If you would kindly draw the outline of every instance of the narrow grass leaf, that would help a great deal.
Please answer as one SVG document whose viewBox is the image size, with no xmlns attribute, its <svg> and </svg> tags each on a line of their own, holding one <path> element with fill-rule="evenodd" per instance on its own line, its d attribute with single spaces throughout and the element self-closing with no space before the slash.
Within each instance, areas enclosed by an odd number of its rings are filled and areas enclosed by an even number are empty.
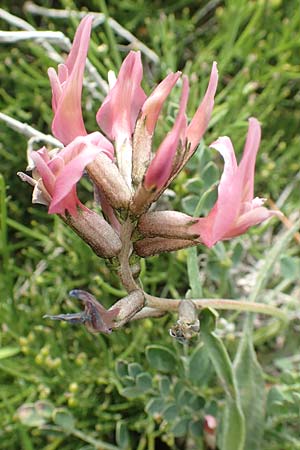
<svg viewBox="0 0 300 450">
<path fill-rule="evenodd" d="M 5 347 L 1 349 L 0 350 L 0 360 L 8 358 L 17 354 L 20 352 L 20 348 L 18 347 Z"/>
<path fill-rule="evenodd" d="M 189 282 L 191 289 L 193 298 L 201 298 L 203 294 L 201 284 L 200 274 L 199 271 L 197 253 L 197 247 L 193 247 L 188 249 L 187 254 L 187 266 Z"/>
<path fill-rule="evenodd" d="M 257 360 L 252 341 L 252 334 L 248 332 L 244 329 L 243 337 L 241 340 L 235 360 L 235 372 L 241 400 L 241 404 L 245 418 L 246 430 L 245 446 L 243 450 L 260 450 L 264 427 L 265 405 L 265 389 L 262 369 Z"/>
<path fill-rule="evenodd" d="M 255 302 L 262 290 L 265 286 L 268 280 L 271 275 L 273 267 L 275 263 L 283 252 L 289 243 L 295 233 L 298 229 L 300 225 L 298 222 L 294 226 L 287 230 L 275 244 L 268 253 L 263 264 L 258 273 L 256 279 L 255 287 L 250 296 L 249 301 Z"/>
<path fill-rule="evenodd" d="M 220 439 L 221 443 L 220 447 L 223 450 L 244 450 L 245 432 L 245 426 L 243 413 L 241 407 L 239 394 L 236 380 L 231 361 L 222 340 L 211 331 L 205 329 L 205 326 L 201 333 L 204 344 L 207 349 L 209 356 L 226 394 L 226 400 L 221 423 L 222 430 Z"/>
<path fill-rule="evenodd" d="M 253 315 L 248 315 L 245 321 L 243 329 L 243 337 L 240 342 L 235 361 L 235 373 L 240 394 L 242 407 L 245 418 L 246 427 L 245 450 L 259 450 L 261 447 L 264 425 L 265 405 L 265 389 L 262 370 L 257 360 L 252 339 L 252 327 Z M 265 259 L 265 261 L 257 275 L 255 287 L 250 296 L 250 301 L 256 301 L 263 288 L 264 288 L 272 272 L 273 266 L 287 246 L 290 240 L 300 225 L 296 224 L 291 229 L 287 230 L 268 253 Z"/>
</svg>

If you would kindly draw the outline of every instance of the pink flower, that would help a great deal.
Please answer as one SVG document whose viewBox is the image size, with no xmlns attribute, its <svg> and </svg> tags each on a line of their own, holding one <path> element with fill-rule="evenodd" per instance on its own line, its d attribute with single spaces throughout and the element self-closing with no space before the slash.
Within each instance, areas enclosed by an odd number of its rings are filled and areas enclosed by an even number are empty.
<svg viewBox="0 0 300 450">
<path fill-rule="evenodd" d="M 209 82 L 207 90 L 203 99 L 196 112 L 187 129 L 187 139 L 189 146 L 188 158 L 191 157 L 205 132 L 207 128 L 212 112 L 214 104 L 214 97 L 216 92 L 218 80 L 218 76 L 217 65 L 214 61 L 212 68 Z"/>
<path fill-rule="evenodd" d="M 218 241 L 232 238 L 246 232 L 249 227 L 260 223 L 274 215 L 278 215 L 278 212 L 269 210 L 262 206 L 265 200 L 258 197 L 254 198 L 254 175 L 256 155 L 259 147 L 261 135 L 261 130 L 259 122 L 254 118 L 250 118 L 248 132 L 242 160 L 238 166 L 231 140 L 227 137 L 221 137 L 215 142 L 211 146 L 221 153 L 224 159 L 225 165 L 218 189 L 218 198 L 214 206 L 207 217 L 198 219 L 198 222 L 190 227 L 190 232 L 198 234 L 200 239 L 206 246 L 211 247 Z"/>
<path fill-rule="evenodd" d="M 116 160 L 112 162 L 124 182 L 131 210 L 139 215 L 150 206 L 151 202 L 155 201 L 192 155 L 206 128 L 211 114 L 218 79 L 216 63 L 213 64 L 209 85 L 203 100 L 189 126 L 185 114 L 189 89 L 187 77 L 183 77 L 183 85 L 178 114 L 172 129 L 161 143 L 154 157 L 151 152 L 152 138 L 159 115 L 167 97 L 181 75 L 181 72 L 171 73 L 155 88 L 151 95 L 147 98 L 141 86 L 143 71 L 140 52 L 131 51 L 124 60 L 121 66 L 118 77 L 97 113 L 96 118 L 99 125 L 113 144 L 98 132 L 89 136 L 97 136 L 98 143 L 91 142 L 84 125 L 81 107 L 82 84 L 90 37 L 93 17 L 87 14 L 82 20 L 75 34 L 73 45 L 65 63 L 58 66 L 57 73 L 52 67 L 48 70 L 52 91 L 52 106 L 54 114 L 52 125 L 53 134 L 67 147 L 51 158 L 44 148 L 32 155 L 40 176 L 38 180 L 22 174 L 22 178 L 35 186 L 34 199 L 46 203 L 51 199 L 49 212 L 63 214 L 65 210 L 75 215 L 76 208 L 80 203 L 76 194 L 76 183 L 82 175 L 85 166 L 93 160 L 98 152 L 106 149 L 111 157 L 115 147 Z M 94 175 L 94 180 L 101 192 L 104 183 Z M 119 194 L 116 190 L 106 201 Z M 44 185 L 41 190 L 41 179 Z M 95 173 L 89 169 L 89 174 Z M 138 207 L 134 206 L 135 201 Z"/>
<path fill-rule="evenodd" d="M 173 128 L 162 143 L 155 155 L 146 172 L 144 184 L 146 189 L 155 188 L 160 189 L 167 186 L 172 180 L 181 170 L 194 153 L 208 125 L 214 104 L 214 98 L 217 86 L 218 78 L 216 63 L 213 63 L 209 84 L 203 100 L 197 110 L 190 124 L 187 124 L 185 113 L 189 90 L 187 77 L 183 77 L 183 87 L 181 100 L 177 118 Z M 147 119 L 150 123 L 150 129 L 153 130 L 153 122 L 155 123 L 151 116 L 146 117 L 146 127 L 147 125 Z M 173 74 L 173 79 L 170 79 L 167 85 L 169 89 L 174 79 L 177 74 Z M 155 118 L 157 121 L 157 116 L 159 112 L 155 111 Z M 142 110 L 146 109 L 144 105 Z"/>
<path fill-rule="evenodd" d="M 87 134 L 83 120 L 81 106 L 81 98 L 84 70 L 88 49 L 93 15 L 87 15 L 81 22 L 76 32 L 72 48 L 65 63 L 58 66 L 58 73 L 52 68 L 47 69 L 52 89 L 52 106 L 54 114 L 54 118 L 52 124 L 52 129 L 54 136 L 58 138 L 65 146 L 78 136 L 84 136 Z"/>
<path fill-rule="evenodd" d="M 146 98 L 144 91 L 140 86 L 143 74 L 140 52 L 135 52 L 131 51 L 122 63 L 117 80 L 115 84 L 99 109 L 96 116 L 97 122 L 101 128 L 111 140 L 114 140 L 121 145 L 127 140 L 131 139 L 140 110 Z"/>
<path fill-rule="evenodd" d="M 47 152 L 45 147 L 35 152 L 31 152 L 31 157 L 35 165 L 35 179 L 38 175 L 42 181 L 42 187 L 39 182 L 39 187 L 42 191 L 44 198 L 50 199 L 49 213 L 55 213 L 64 215 L 67 210 L 72 216 L 77 216 L 77 207 L 85 208 L 78 199 L 76 192 L 76 184 L 82 176 L 85 166 L 94 160 L 101 151 L 105 153 L 108 157 L 112 158 L 113 154 L 113 147 L 111 143 L 98 132 L 82 137 L 77 137 L 71 143 L 61 150 L 53 154 Z"/>
<path fill-rule="evenodd" d="M 146 100 L 142 107 L 141 113 L 142 111 L 141 119 L 145 121 L 146 128 L 149 135 L 153 134 L 160 112 L 165 101 L 172 89 L 175 85 L 181 74 L 179 71 L 175 73 L 171 73 L 160 83 L 158 85 Z"/>
<path fill-rule="evenodd" d="M 179 109 L 173 128 L 167 135 L 161 144 L 157 151 L 146 172 L 144 180 L 144 185 L 147 190 L 155 189 L 163 187 L 169 179 L 174 162 L 174 158 L 180 141 L 183 148 L 185 142 L 187 121 L 185 113 L 189 90 L 188 80 L 185 76 L 183 79 L 183 86 Z M 151 129 L 153 122 L 151 119 Z"/>
</svg>

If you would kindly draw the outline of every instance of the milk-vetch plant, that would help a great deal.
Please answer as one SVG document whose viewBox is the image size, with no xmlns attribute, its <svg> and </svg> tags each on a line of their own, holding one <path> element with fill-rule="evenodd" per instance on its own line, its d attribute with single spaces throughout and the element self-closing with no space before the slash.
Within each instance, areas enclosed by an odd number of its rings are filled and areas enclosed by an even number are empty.
<svg viewBox="0 0 300 450">
<path fill-rule="evenodd" d="M 192 119 L 188 121 L 185 113 L 189 94 L 189 79 L 180 72 L 170 73 L 147 97 L 141 85 L 143 71 L 140 52 L 131 51 L 123 61 L 117 78 L 109 73 L 109 92 L 95 116 L 101 131 L 87 132 L 82 116 L 81 99 L 84 72 L 93 18 L 89 13 L 84 18 L 77 29 L 72 48 L 64 64 L 48 70 L 52 90 L 53 134 L 62 144 L 62 148 L 48 151 L 45 147 L 30 153 L 28 170 L 32 170 L 32 177 L 20 171 L 19 177 L 33 186 L 33 202 L 47 205 L 49 214 L 56 214 L 82 238 L 99 257 L 106 258 L 108 262 L 117 272 L 121 282 L 128 294 L 113 305 L 108 311 L 90 293 L 74 289 L 70 294 L 82 300 L 85 307 L 82 313 L 48 316 L 53 319 L 82 323 L 91 331 L 108 333 L 133 319 L 159 316 L 169 310 L 179 310 L 179 320 L 172 332 L 177 338 L 187 339 L 200 329 L 195 308 L 210 305 L 217 308 L 238 309 L 276 314 L 274 308 L 253 303 L 233 302 L 222 300 L 173 301 L 151 296 L 144 292 L 139 281 L 139 258 L 198 245 L 211 247 L 219 241 L 229 239 L 246 232 L 250 226 L 258 224 L 272 216 L 280 214 L 263 207 L 264 199 L 254 198 L 254 168 L 261 135 L 260 125 L 257 119 L 250 117 L 243 157 L 238 166 L 231 140 L 227 137 L 220 137 L 211 146 L 221 154 L 225 163 L 223 173 L 219 183 L 217 201 L 206 217 L 194 217 L 175 211 L 154 211 L 150 208 L 159 198 L 193 155 L 208 125 L 212 113 L 218 80 L 217 63 L 213 63 L 207 90 Z M 155 150 L 152 142 L 157 122 L 168 96 L 176 83 L 181 83 L 181 97 L 174 125 Z M 86 172 L 93 184 L 96 201 L 102 210 L 100 214 L 87 208 L 77 197 L 76 185 Z"/>
</svg>

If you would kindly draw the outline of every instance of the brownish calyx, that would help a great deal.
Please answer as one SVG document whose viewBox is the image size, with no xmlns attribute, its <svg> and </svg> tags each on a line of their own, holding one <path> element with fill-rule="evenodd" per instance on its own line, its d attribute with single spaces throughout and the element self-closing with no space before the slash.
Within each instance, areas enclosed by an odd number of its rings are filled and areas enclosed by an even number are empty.
<svg viewBox="0 0 300 450">
<path fill-rule="evenodd" d="M 175 211 L 157 211 L 153 212 L 147 212 L 140 217 L 138 223 L 138 231 L 145 237 L 161 237 L 177 239 L 186 239 L 193 240 L 198 238 L 198 236 L 191 232 L 189 227 L 197 222 L 197 219 L 183 213 Z"/>
<path fill-rule="evenodd" d="M 127 209 L 131 198 L 131 192 L 120 172 L 118 168 L 107 156 L 102 153 L 101 152 L 92 163 L 88 164 L 86 168 L 89 176 L 99 189 L 105 196 L 109 204 L 116 209 Z"/>
<path fill-rule="evenodd" d="M 141 257 L 147 257 L 155 255 L 164 252 L 168 252 L 182 249 L 197 245 L 200 243 L 192 240 L 184 239 L 175 239 L 156 237 L 152 238 L 146 238 L 135 242 L 133 246 L 136 253 L 138 255 Z"/>
<path fill-rule="evenodd" d="M 68 215 L 64 217 L 60 216 L 62 220 L 80 236 L 92 249 L 97 256 L 105 258 L 111 258 L 118 255 L 122 247 L 121 241 L 118 235 L 106 220 L 93 211 L 84 211 L 79 211 L 77 217 Z"/>
<path fill-rule="evenodd" d="M 142 182 L 144 175 L 151 160 L 152 154 L 151 150 L 152 144 L 152 135 L 147 131 L 147 127 L 145 125 L 145 118 L 140 118 L 136 124 L 135 131 L 133 137 L 132 167 L 132 179 L 134 186 L 138 186 Z"/>
</svg>

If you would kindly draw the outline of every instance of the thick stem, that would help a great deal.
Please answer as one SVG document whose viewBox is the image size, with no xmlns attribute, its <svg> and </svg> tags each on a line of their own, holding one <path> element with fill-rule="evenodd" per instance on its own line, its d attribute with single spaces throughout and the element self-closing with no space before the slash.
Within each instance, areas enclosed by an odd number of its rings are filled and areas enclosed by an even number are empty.
<svg viewBox="0 0 300 450">
<path fill-rule="evenodd" d="M 259 313 L 273 316 L 279 319 L 286 324 L 288 320 L 287 316 L 280 310 L 273 306 L 254 302 L 250 302 L 238 300 L 222 299 L 192 299 L 193 302 L 198 309 L 210 307 L 215 309 L 226 310 L 230 310 L 250 312 Z M 155 297 L 145 293 L 146 306 L 163 311 L 177 311 L 180 303 L 182 299 L 172 300 L 173 299 Z"/>
<path fill-rule="evenodd" d="M 133 248 L 131 238 L 134 226 L 129 217 L 124 223 L 121 228 L 120 237 L 122 244 L 122 248 L 120 252 L 118 257 L 120 265 L 119 274 L 122 284 L 129 294 L 133 291 L 137 290 L 141 291 L 141 289 L 134 278 L 130 265 L 129 260 Z"/>
</svg>

